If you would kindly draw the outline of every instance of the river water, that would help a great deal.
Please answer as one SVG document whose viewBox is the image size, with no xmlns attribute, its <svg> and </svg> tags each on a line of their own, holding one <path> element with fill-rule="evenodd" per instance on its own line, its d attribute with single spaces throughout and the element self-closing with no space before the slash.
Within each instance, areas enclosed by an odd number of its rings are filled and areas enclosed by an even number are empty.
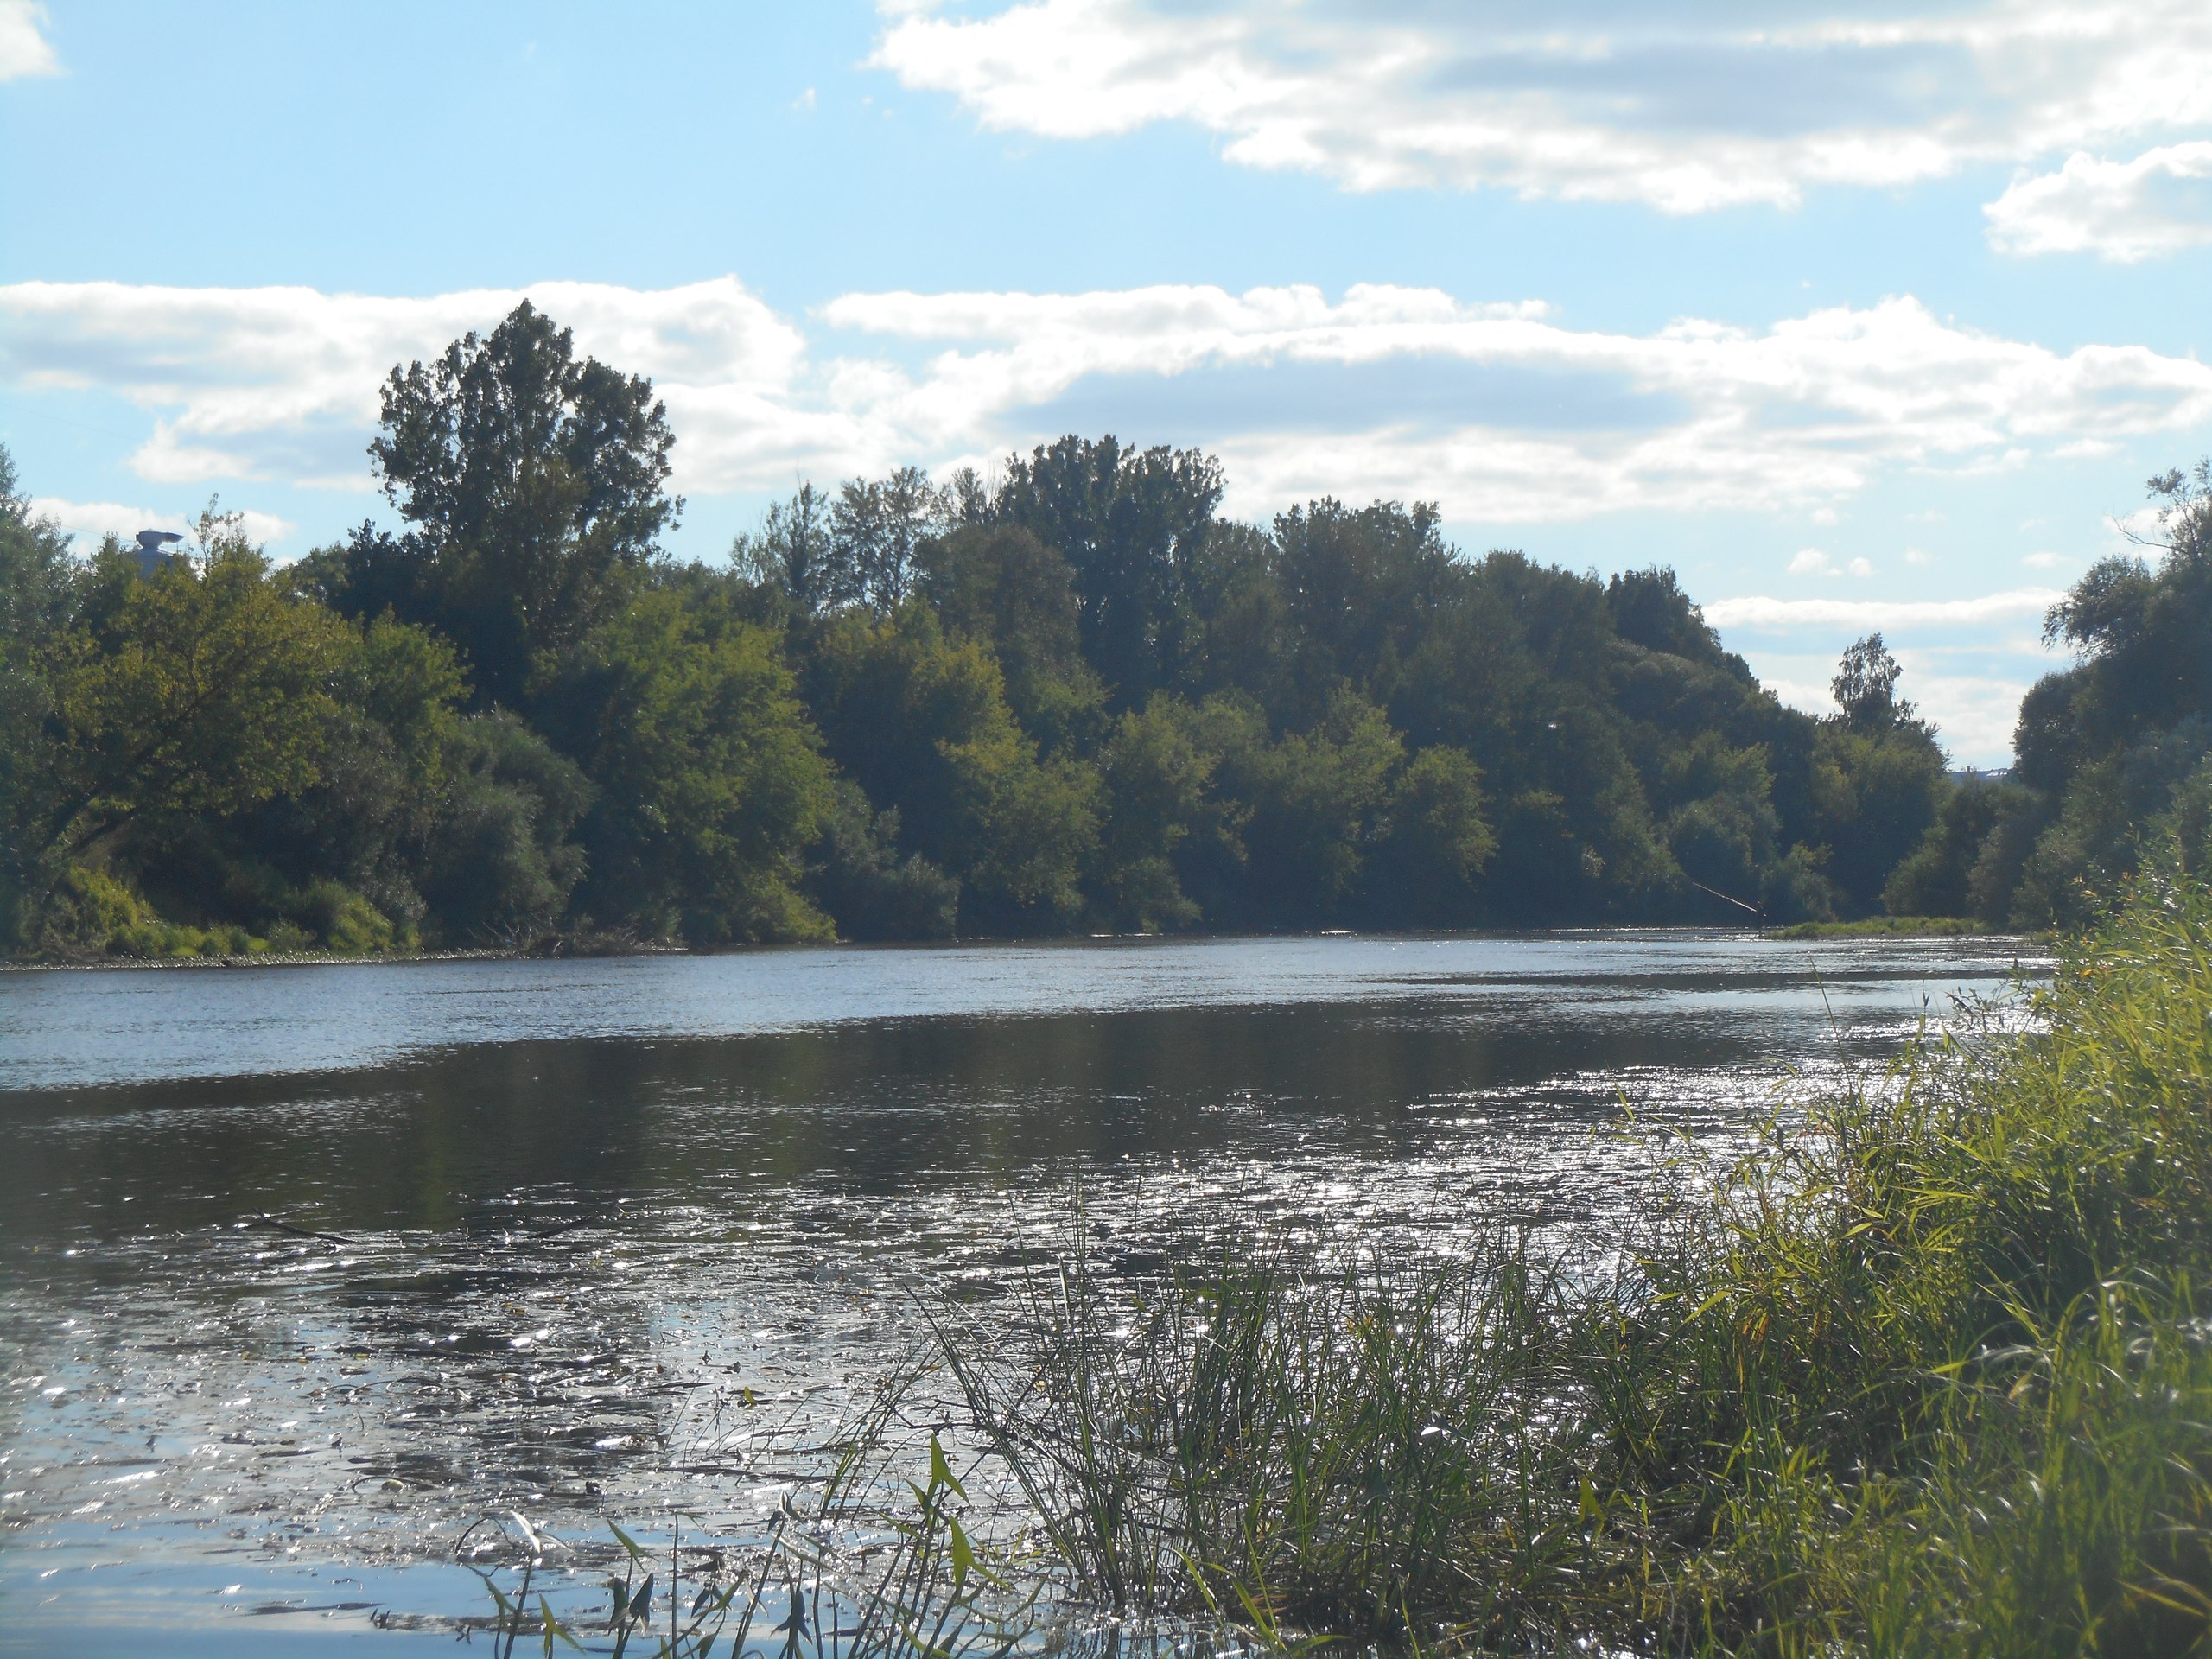
<svg viewBox="0 0 2212 1659">
<path fill-rule="evenodd" d="M 1320 938 L 760 951 L 714 957 L 0 974 L 0 1649 L 286 1654 L 445 1642 L 483 1605 L 484 1516 L 570 1541 L 569 1593 L 595 1585 L 610 1519 L 658 1540 L 679 1510 L 694 1535 L 739 1536 L 818 1480 L 837 1428 L 921 1336 L 929 1298 L 980 1289 L 1078 1244 L 1104 1269 L 1142 1276 L 1246 1227 L 1344 1256 L 1449 1252 L 1476 1227 L 1524 1232 L 1559 1249 L 1602 1251 L 1647 1173 L 1654 1130 L 1725 1147 L 1803 1092 L 1879 1068 L 1916 1028 L 2044 967 L 2010 940 L 1785 941 L 1674 931 L 1502 938 Z"/>
</svg>

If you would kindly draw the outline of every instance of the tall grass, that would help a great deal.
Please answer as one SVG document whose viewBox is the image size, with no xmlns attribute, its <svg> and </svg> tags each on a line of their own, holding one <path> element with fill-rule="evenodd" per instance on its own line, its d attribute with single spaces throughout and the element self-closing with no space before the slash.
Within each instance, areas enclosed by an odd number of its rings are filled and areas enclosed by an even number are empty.
<svg viewBox="0 0 2212 1659">
<path fill-rule="evenodd" d="M 943 1312 L 940 1338 L 974 1426 L 1007 1465 L 1077 1592 L 1111 1607 L 1213 1613 L 1282 1644 L 1326 1634 L 1445 1651 L 2113 1656 L 2212 1652 L 2212 894 L 2193 877 L 2145 876 L 2095 934 L 2065 946 L 2055 982 L 2005 1017 L 1920 1042 L 1881 1080 L 1806 1104 L 1754 1153 L 1718 1170 L 1681 1166 L 1654 1192 L 1632 1248 L 1606 1269 L 1540 1259 L 1515 1239 L 1478 1240 L 1443 1268 L 1368 1262 L 1329 1273 L 1263 1238 L 1224 1238 L 1215 1257 L 1140 1295 L 1079 1258 L 1030 1279 L 1012 1343 Z"/>
</svg>

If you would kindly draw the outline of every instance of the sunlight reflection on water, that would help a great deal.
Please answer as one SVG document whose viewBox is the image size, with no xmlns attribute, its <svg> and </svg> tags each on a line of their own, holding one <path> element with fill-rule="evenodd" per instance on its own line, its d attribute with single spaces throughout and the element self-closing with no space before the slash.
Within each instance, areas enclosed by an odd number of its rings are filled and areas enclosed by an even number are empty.
<svg viewBox="0 0 2212 1659">
<path fill-rule="evenodd" d="M 466 1607 L 475 1581 L 426 1566 L 483 1513 L 521 1509 L 561 1538 L 604 1538 L 601 1516 L 646 1523 L 674 1503 L 734 1536 L 821 1472 L 825 1440 L 919 1332 L 914 1293 L 978 1294 L 1076 1238 L 1107 1271 L 1143 1276 L 1251 1224 L 1322 1255 L 1447 1253 L 1476 1226 L 1528 1231 L 1552 1248 L 1603 1251 L 1653 1154 L 1626 1122 L 1716 1148 L 1749 1134 L 1785 1096 L 1880 1060 L 1955 995 L 2001 991 L 2017 965 L 2010 941 L 1780 943 L 1668 933 L 1503 939 L 1310 939 L 754 953 L 702 959 L 0 976 L 0 1591 L 22 1628 L 131 1632 L 177 1618 L 295 1645 L 361 1626 L 371 1605 L 435 1614 Z"/>
</svg>

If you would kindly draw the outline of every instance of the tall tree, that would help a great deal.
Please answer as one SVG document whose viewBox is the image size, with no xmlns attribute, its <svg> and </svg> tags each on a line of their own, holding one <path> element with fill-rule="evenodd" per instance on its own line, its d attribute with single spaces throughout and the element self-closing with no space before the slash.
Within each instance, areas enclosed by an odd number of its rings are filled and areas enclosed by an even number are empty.
<svg viewBox="0 0 2212 1659">
<path fill-rule="evenodd" d="M 544 654 L 569 647 L 620 610 L 683 503 L 665 493 L 673 436 L 649 381 L 575 354 L 572 335 L 524 301 L 487 336 L 465 335 L 434 362 L 393 369 L 381 392 L 381 434 L 370 447 L 388 499 L 413 529 L 397 540 L 365 529 L 333 565 L 332 597 L 358 613 L 391 606 L 406 620 L 435 623 L 467 657 L 479 702 L 514 706 L 527 702 L 532 667 Z"/>
<path fill-rule="evenodd" d="M 944 498 L 919 467 L 908 465 L 878 480 L 854 480 L 842 486 L 830 512 L 840 563 L 849 571 L 855 596 L 881 616 L 893 612 L 913 591 L 921 574 L 924 545 L 947 526 L 949 513 Z"/>
<path fill-rule="evenodd" d="M 0 446 L 0 950 L 23 938 L 44 884 L 41 861 L 57 793 L 63 785 L 47 734 L 55 700 L 51 677 L 54 652 L 74 617 L 81 583 L 65 536 L 57 527 L 35 517 L 18 488 L 13 458 Z"/>
<path fill-rule="evenodd" d="M 1842 656 L 1831 689 L 1839 713 L 1822 722 L 1816 751 L 1814 791 L 1818 834 L 1827 849 L 1827 871 L 1850 908 L 1863 913 L 1878 904 L 1889 874 L 1916 849 L 1935 822 L 1947 787 L 1943 754 L 1932 728 L 1918 718 L 1913 705 L 1895 695 L 1902 670 L 1878 632 L 1855 642 Z"/>
<path fill-rule="evenodd" d="M 994 504 L 995 515 L 1020 524 L 1065 556 L 1074 571 L 1084 651 L 1122 708 L 1141 706 L 1153 689 L 1173 681 L 1185 652 L 1190 613 L 1223 485 L 1218 461 L 1199 451 L 1126 448 L 1110 435 L 1094 442 L 1070 435 L 1024 458 L 1013 457 Z"/>
<path fill-rule="evenodd" d="M 740 533 L 730 549 L 731 563 L 741 577 L 775 595 L 784 607 L 803 617 L 839 608 L 861 596 L 856 571 L 842 556 L 832 522 L 832 500 L 810 481 L 804 484 L 788 500 L 771 504 L 759 531 Z"/>
</svg>

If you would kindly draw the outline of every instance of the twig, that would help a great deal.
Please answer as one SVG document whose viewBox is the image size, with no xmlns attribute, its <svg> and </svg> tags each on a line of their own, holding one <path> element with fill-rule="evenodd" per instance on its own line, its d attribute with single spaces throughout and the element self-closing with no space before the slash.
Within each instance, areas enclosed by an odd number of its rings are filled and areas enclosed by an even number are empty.
<svg viewBox="0 0 2212 1659">
<path fill-rule="evenodd" d="M 297 1236 L 328 1242 L 348 1247 L 358 1247 L 359 1241 L 346 1236 L 299 1226 L 263 1212 L 248 1218 L 240 1225 L 264 1227 Z"/>
</svg>

